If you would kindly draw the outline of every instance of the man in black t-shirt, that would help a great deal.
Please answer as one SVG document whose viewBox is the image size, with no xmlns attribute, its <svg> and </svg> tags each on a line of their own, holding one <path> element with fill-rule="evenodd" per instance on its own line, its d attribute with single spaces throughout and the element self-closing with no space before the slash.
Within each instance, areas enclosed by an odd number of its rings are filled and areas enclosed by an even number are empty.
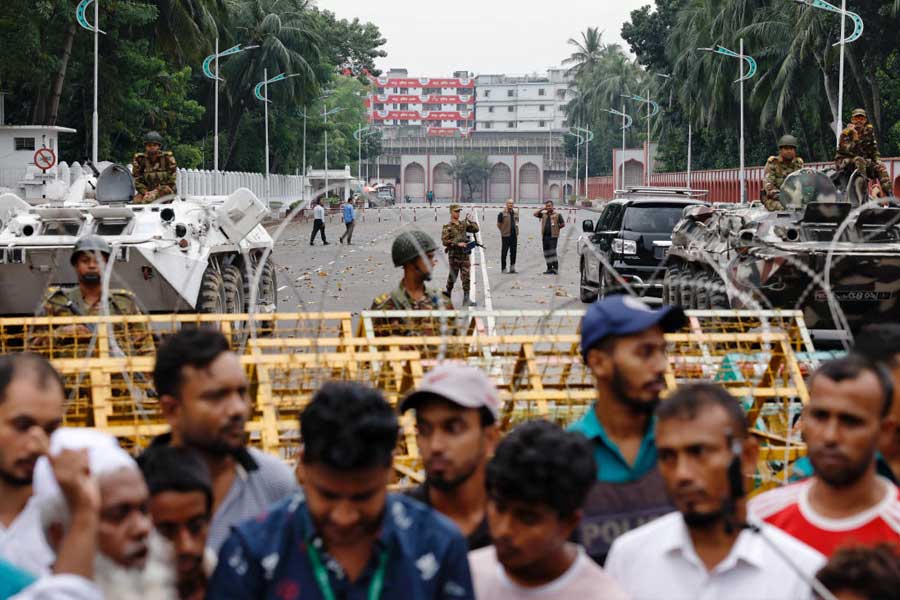
<svg viewBox="0 0 900 600">
<path fill-rule="evenodd" d="M 409 496 L 431 506 L 452 520 L 466 536 L 471 550 L 490 545 L 491 541 L 486 519 L 487 494 L 486 487 L 486 468 L 498 439 L 497 421 L 499 414 L 500 401 L 498 391 L 490 379 L 480 369 L 456 364 L 444 364 L 425 374 L 421 385 L 404 399 L 400 407 L 401 413 L 414 408 L 417 430 L 417 442 L 426 469 L 426 483 L 407 492 Z"/>
</svg>

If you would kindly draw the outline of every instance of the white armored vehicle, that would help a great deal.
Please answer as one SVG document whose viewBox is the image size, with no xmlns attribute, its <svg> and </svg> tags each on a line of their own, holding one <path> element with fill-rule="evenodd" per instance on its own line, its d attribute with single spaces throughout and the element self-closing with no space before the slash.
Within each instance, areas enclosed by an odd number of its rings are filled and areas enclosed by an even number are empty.
<svg viewBox="0 0 900 600">
<path fill-rule="evenodd" d="M 249 189 L 241 188 L 227 196 L 171 197 L 148 204 L 133 204 L 134 186 L 130 172 L 119 164 L 101 163 L 99 174 L 86 172 L 53 201 L 32 205 L 13 193 L 0 194 L 0 315 L 33 315 L 39 308 L 48 287 L 76 285 L 76 277 L 68 260 L 78 238 L 91 234 L 104 238 L 112 247 L 110 287 L 131 289 L 143 309 L 151 313 L 192 312 L 219 313 L 274 312 L 276 304 L 276 280 L 272 258 L 273 240 L 261 223 L 268 209 Z"/>
</svg>

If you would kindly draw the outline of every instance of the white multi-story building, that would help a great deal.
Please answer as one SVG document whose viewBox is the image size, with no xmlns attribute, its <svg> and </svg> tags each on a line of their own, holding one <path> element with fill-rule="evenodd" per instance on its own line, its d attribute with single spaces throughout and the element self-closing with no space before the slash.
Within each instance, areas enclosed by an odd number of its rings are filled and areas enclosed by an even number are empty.
<svg viewBox="0 0 900 600">
<path fill-rule="evenodd" d="M 456 72 L 452 78 L 410 78 L 406 69 L 392 69 L 384 76 L 371 78 L 372 88 L 367 100 L 367 105 L 370 123 L 380 127 L 421 127 L 427 136 L 468 136 L 474 125 L 474 81 L 468 72 Z"/>
<path fill-rule="evenodd" d="M 529 133 L 565 130 L 565 113 L 563 108 L 572 96 L 569 87 L 571 78 L 567 76 L 565 69 L 550 69 L 546 75 L 538 76 L 479 75 L 475 80 L 476 98 L 475 102 L 476 122 L 475 128 L 478 132 Z"/>
</svg>

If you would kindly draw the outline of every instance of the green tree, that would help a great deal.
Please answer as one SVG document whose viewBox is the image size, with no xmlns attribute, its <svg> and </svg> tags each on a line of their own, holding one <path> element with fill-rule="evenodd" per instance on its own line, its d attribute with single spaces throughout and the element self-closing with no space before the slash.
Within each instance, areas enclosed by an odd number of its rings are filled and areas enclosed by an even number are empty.
<svg viewBox="0 0 900 600">
<path fill-rule="evenodd" d="M 466 191 L 464 195 L 464 200 L 472 200 L 474 192 L 488 177 L 490 173 L 491 167 L 486 157 L 480 154 L 463 154 L 455 159 L 449 166 L 449 174 L 463 185 Z"/>
</svg>

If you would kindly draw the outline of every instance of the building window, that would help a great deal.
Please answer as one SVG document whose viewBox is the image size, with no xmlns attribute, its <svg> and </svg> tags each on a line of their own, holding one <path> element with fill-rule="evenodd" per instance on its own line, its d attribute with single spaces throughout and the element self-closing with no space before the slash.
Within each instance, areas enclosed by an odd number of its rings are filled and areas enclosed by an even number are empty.
<svg viewBox="0 0 900 600">
<path fill-rule="evenodd" d="M 491 129 L 492 127 L 492 123 L 490 122 L 484 122 L 482 126 L 484 130 L 485 129 Z"/>
<path fill-rule="evenodd" d="M 408 92 L 408 88 L 400 88 L 399 93 L 403 94 L 407 94 Z"/>
<path fill-rule="evenodd" d="M 382 103 L 376 103 L 374 106 L 375 110 L 384 110 L 384 104 Z"/>
<path fill-rule="evenodd" d="M 378 87 L 377 90 L 377 94 L 382 95 L 384 94 L 384 88 L 382 87 Z"/>
<path fill-rule="evenodd" d="M 400 104 L 400 110 L 408 110 L 408 104 Z"/>
<path fill-rule="evenodd" d="M 458 94 L 463 95 L 470 95 L 474 92 L 472 88 L 461 88 L 458 90 Z"/>
<path fill-rule="evenodd" d="M 494 108 L 495 107 L 491 106 L 487 108 L 489 113 L 493 113 L 494 112 Z"/>
<path fill-rule="evenodd" d="M 15 137 L 14 140 L 14 147 L 15 151 L 31 151 L 35 150 L 35 138 L 27 138 Z"/>
<path fill-rule="evenodd" d="M 542 120 L 543 121 L 539 121 L 539 127 L 542 128 L 546 126 L 546 122 Z"/>
<path fill-rule="evenodd" d="M 511 89 L 512 90 L 507 90 L 507 93 L 508 97 L 514 97 L 515 93 L 515 91 Z"/>
<path fill-rule="evenodd" d="M 538 93 L 539 96 L 544 96 L 545 94 L 545 89 L 543 88 L 539 88 Z"/>
<path fill-rule="evenodd" d="M 393 93 L 395 93 L 395 94 L 399 92 L 399 88 L 395 87 L 393 89 Z"/>
<path fill-rule="evenodd" d="M 466 111 L 468 108 L 468 106 L 464 104 L 457 104 L 456 107 L 457 111 Z"/>
<path fill-rule="evenodd" d="M 514 112 L 514 106 L 509 106 L 508 108 L 508 112 Z"/>
<path fill-rule="evenodd" d="M 489 97 L 490 95 L 490 91 L 489 89 L 485 89 L 484 92 L 484 97 Z"/>
<path fill-rule="evenodd" d="M 557 92 L 557 97 L 560 98 L 564 98 L 566 93 L 566 90 L 564 89 L 558 89 Z"/>
<path fill-rule="evenodd" d="M 509 121 L 508 124 L 508 128 L 515 128 L 516 126 L 515 121 Z"/>
<path fill-rule="evenodd" d="M 539 104 L 539 111 L 544 112 L 545 110 L 545 105 L 541 104 L 540 106 Z"/>
</svg>

